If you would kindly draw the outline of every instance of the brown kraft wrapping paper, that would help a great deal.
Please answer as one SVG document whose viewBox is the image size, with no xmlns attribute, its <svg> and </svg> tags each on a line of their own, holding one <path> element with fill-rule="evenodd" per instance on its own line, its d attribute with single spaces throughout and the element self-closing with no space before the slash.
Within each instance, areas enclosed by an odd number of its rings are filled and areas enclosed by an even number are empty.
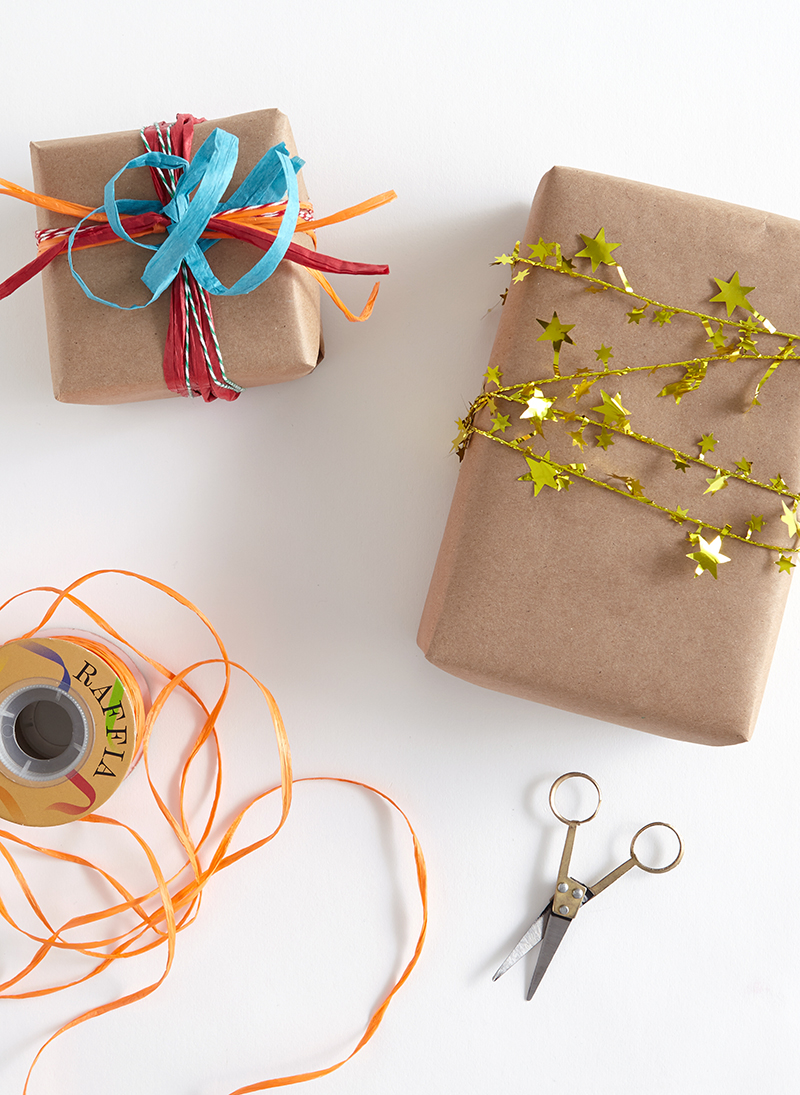
<svg viewBox="0 0 800 1095">
<path fill-rule="evenodd" d="M 60 256 L 42 272 L 42 278 L 54 394 L 63 403 L 108 404 L 173 396 L 164 383 L 162 363 L 169 316 L 169 291 L 142 311 L 122 311 L 88 299 L 72 276 L 65 256 Z M 290 380 L 308 374 L 322 358 L 318 285 L 307 271 L 285 260 L 268 280 L 247 296 L 212 297 L 213 312 L 227 376 L 244 388 Z M 129 160 L 145 152 L 138 130 L 30 144 L 35 191 L 93 207 L 102 205 L 104 184 Z M 125 305 L 145 303 L 150 294 L 140 279 L 151 252 L 123 243 L 74 252 L 76 268 L 95 294 Z M 276 143 L 284 140 L 292 155 L 298 154 L 287 117 L 274 108 L 208 121 L 195 126 L 193 152 L 216 126 L 239 137 L 239 158 L 228 193 L 232 193 L 265 152 Z M 239 241 L 221 240 L 208 252 L 211 265 L 223 284 L 230 285 L 262 256 L 259 250 Z M 117 198 L 151 199 L 155 197 L 148 169 L 126 171 L 116 184 Z M 39 229 L 78 223 L 60 214 L 37 209 Z M 308 199 L 301 171 L 299 178 L 300 199 Z M 307 236 L 295 236 L 295 241 L 306 247 L 311 244 Z"/>
<path fill-rule="evenodd" d="M 753 732 L 789 586 L 789 575 L 778 572 L 775 553 L 726 539 L 722 549 L 732 562 L 698 577 L 686 553 L 696 550 L 686 537 L 697 525 L 680 525 L 648 507 L 575 478 L 568 491 L 543 490 L 535 498 L 531 484 L 517 481 L 528 470 L 520 454 L 475 435 L 466 452 L 419 630 L 418 642 L 432 664 L 475 684 L 666 737 L 720 746 L 745 741 Z M 719 277 L 728 281 L 737 270 L 754 306 L 781 331 L 800 332 L 800 307 L 792 271 L 800 245 L 800 223 L 756 210 L 602 175 L 557 166 L 546 175 L 536 193 L 523 244 L 557 240 L 568 257 L 584 247 L 578 232 L 593 237 L 604 226 L 607 240 L 623 244 L 614 253 L 634 289 L 660 302 L 726 317 L 724 305 L 708 303 Z M 723 360 L 710 366 L 705 382 L 676 405 L 672 398 L 655 398 L 663 386 L 683 375 L 679 369 L 615 377 L 598 384 L 575 407 L 569 382 L 548 386 L 547 397 L 559 392 L 559 405 L 582 411 L 599 403 L 599 389 L 620 393 L 634 430 L 695 455 L 702 435 L 712 433 L 718 442 L 711 461 L 730 469 L 742 458 L 752 461 L 753 476 L 764 482 L 779 474 L 797 491 L 800 387 L 794 361 L 777 370 L 759 395 L 761 405 L 748 410 L 766 362 Z M 561 346 L 561 374 L 600 368 L 594 350 L 613 345 L 612 368 L 683 360 L 712 353 L 699 322 L 679 315 L 662 327 L 646 318 L 629 324 L 624 313 L 639 302 L 614 292 L 587 294 L 584 281 L 533 269 L 525 280 L 510 287 L 491 357 L 506 385 L 552 376 L 552 344 L 536 340 L 555 310 L 576 344 Z M 597 478 L 614 474 L 639 478 L 648 497 L 742 534 L 752 513 L 767 517 L 758 539 L 791 547 L 778 496 L 737 481 L 709 496 L 702 468 L 677 471 L 668 455 L 624 437 L 605 451 L 590 441 L 584 452 L 573 446 L 563 423 L 546 421 L 533 448 L 563 463 L 582 461 Z M 605 265 L 595 275 L 616 282 L 615 271 Z M 515 419 L 522 407 L 507 403 L 501 409 Z M 575 268 L 590 273 L 589 260 L 577 259 Z M 487 410 L 477 424 L 490 428 Z M 766 354 L 782 344 L 771 338 Z"/>
</svg>

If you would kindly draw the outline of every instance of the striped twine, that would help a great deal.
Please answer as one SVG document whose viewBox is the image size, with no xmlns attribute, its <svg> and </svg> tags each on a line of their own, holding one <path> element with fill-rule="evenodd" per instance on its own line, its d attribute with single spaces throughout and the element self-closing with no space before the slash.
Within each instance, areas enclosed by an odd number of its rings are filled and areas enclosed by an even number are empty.
<svg viewBox="0 0 800 1095">
<path fill-rule="evenodd" d="M 191 386 L 189 365 L 191 340 L 188 319 L 190 315 L 201 346 L 207 370 L 216 384 L 241 394 L 244 389 L 230 380 L 226 373 L 207 292 L 198 286 L 198 293 L 212 339 L 219 364 L 219 375 L 215 372 L 191 288 L 188 269 L 186 263 L 182 263 L 181 268 L 184 302 L 187 318 L 184 336 L 184 376 L 187 395 L 194 398 L 195 394 Z M 171 125 L 162 124 L 154 124 L 162 152 L 169 155 L 173 154 L 171 138 Z M 177 186 L 178 170 L 158 168 L 157 172 L 169 194 L 173 197 Z M 145 147 L 149 150 L 143 126 L 140 135 Z"/>
</svg>

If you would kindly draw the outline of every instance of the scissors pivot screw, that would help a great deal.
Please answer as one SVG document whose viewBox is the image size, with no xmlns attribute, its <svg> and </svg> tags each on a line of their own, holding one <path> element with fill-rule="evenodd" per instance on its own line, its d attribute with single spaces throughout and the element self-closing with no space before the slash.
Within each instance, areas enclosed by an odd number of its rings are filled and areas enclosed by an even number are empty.
<svg viewBox="0 0 800 1095">
<path fill-rule="evenodd" d="M 563 893 L 567 892 L 568 888 L 569 888 L 567 884 L 565 883 L 560 883 L 557 888 L 559 892 Z"/>
</svg>

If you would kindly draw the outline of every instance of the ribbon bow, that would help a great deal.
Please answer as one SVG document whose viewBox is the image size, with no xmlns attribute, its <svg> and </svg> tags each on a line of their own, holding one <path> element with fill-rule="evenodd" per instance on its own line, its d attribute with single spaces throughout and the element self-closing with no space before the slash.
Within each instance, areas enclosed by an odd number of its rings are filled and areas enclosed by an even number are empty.
<svg viewBox="0 0 800 1095">
<path fill-rule="evenodd" d="M 91 299 L 125 310 L 142 309 L 156 300 L 177 277 L 182 264 L 186 264 L 199 285 L 210 294 L 228 296 L 247 294 L 270 277 L 285 255 L 292 238 L 300 209 L 296 174 L 305 162 L 297 157 L 291 158 L 284 143 L 271 147 L 227 202 L 220 201 L 232 177 L 238 154 L 238 138 L 217 127 L 206 139 L 191 162 L 182 156 L 153 151 L 132 159 L 108 181 L 104 189 L 104 204 L 88 213 L 70 233 L 68 245 L 69 262 L 74 277 Z M 96 296 L 74 268 L 72 253 L 79 231 L 86 221 L 100 212 L 104 213 L 113 232 L 122 240 L 155 252 L 141 278 L 153 295 L 145 304 L 124 306 Z M 227 210 L 253 206 L 264 206 L 278 201 L 287 195 L 281 226 L 270 248 L 258 262 L 231 287 L 225 287 L 212 272 L 204 253 L 217 241 L 202 238 L 212 219 Z M 115 183 L 128 169 L 146 166 L 160 173 L 180 171 L 168 202 L 115 199 Z M 137 241 L 125 229 L 121 214 L 135 215 L 154 212 L 166 218 L 167 239 L 161 244 L 149 244 Z"/>
<path fill-rule="evenodd" d="M 235 399 L 242 389 L 226 376 L 213 319 L 209 296 L 247 295 L 269 278 L 284 258 L 304 266 L 350 321 L 363 321 L 370 315 L 380 283 L 376 283 L 361 315 L 354 315 L 336 295 L 323 273 L 388 274 L 387 266 L 352 263 L 315 252 L 292 241 L 296 232 L 312 234 L 317 227 L 353 217 L 394 199 L 391 191 L 315 222 L 310 204 L 299 201 L 297 174 L 305 161 L 290 156 L 284 142 L 270 148 L 226 202 L 221 199 L 232 178 L 238 155 L 238 138 L 215 128 L 191 159 L 191 147 L 196 117 L 179 114 L 175 124 L 144 127 L 141 137 L 149 151 L 128 161 L 104 186 L 104 204 L 94 209 L 36 194 L 0 179 L 0 192 L 79 218 L 76 227 L 40 231 L 38 257 L 0 285 L 0 300 L 37 273 L 58 255 L 66 252 L 72 274 L 89 299 L 123 310 L 142 310 L 171 286 L 170 320 L 164 355 L 164 376 L 169 389 L 181 395 L 200 395 L 205 399 Z M 74 267 L 73 251 L 123 241 L 154 252 L 141 278 L 152 294 L 146 304 L 122 305 L 94 294 Z M 223 286 L 208 264 L 206 253 L 218 239 L 228 237 L 247 241 L 266 253 L 230 287 Z M 116 199 L 115 186 L 125 170 L 149 167 L 158 200 Z M 167 233 L 161 244 L 144 243 L 138 237 Z"/>
</svg>

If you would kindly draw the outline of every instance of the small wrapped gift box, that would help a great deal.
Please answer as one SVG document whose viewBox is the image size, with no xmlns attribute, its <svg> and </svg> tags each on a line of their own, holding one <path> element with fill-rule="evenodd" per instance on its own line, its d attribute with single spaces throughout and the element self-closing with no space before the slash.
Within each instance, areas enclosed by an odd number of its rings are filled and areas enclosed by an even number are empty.
<svg viewBox="0 0 800 1095">
<path fill-rule="evenodd" d="M 718 745 L 747 741 L 753 732 L 787 594 L 794 555 L 799 475 L 800 379 L 793 332 L 800 332 L 800 310 L 792 264 L 800 246 L 800 222 L 639 183 L 556 167 L 540 183 L 520 252 L 504 257 L 514 269 L 482 394 L 461 423 L 455 445 L 465 456 L 419 631 L 418 642 L 432 663 L 475 684 L 663 736 Z"/>
<path fill-rule="evenodd" d="M 58 257 L 42 273 L 53 386 L 56 398 L 64 402 L 104 404 L 160 398 L 172 395 L 165 382 L 162 365 L 170 312 L 170 292 L 140 311 L 121 311 L 88 298 L 72 276 L 66 256 Z M 213 297 L 213 317 L 227 376 L 237 385 L 245 388 L 293 379 L 309 373 L 322 358 L 318 284 L 305 268 L 284 260 L 268 280 L 246 295 Z M 30 144 L 36 192 L 94 208 L 103 205 L 104 186 L 127 162 L 147 151 L 137 130 Z M 127 243 L 74 251 L 74 267 L 96 295 L 125 305 L 143 304 L 151 295 L 140 280 L 151 253 Z M 270 147 L 284 141 L 291 156 L 297 152 L 287 117 L 274 108 L 196 124 L 192 146 L 195 152 L 216 126 L 238 137 L 239 155 L 228 193 L 232 193 Z M 238 240 L 223 239 L 214 244 L 208 257 L 215 274 L 225 286 L 233 284 L 261 255 Z M 153 200 L 155 195 L 149 171 L 139 167 L 125 172 L 116 183 L 116 198 Z M 40 207 L 37 216 L 40 230 L 75 225 L 78 220 Z M 302 176 L 298 178 L 300 200 L 308 200 Z M 294 240 L 309 247 L 307 235 Z"/>
</svg>

